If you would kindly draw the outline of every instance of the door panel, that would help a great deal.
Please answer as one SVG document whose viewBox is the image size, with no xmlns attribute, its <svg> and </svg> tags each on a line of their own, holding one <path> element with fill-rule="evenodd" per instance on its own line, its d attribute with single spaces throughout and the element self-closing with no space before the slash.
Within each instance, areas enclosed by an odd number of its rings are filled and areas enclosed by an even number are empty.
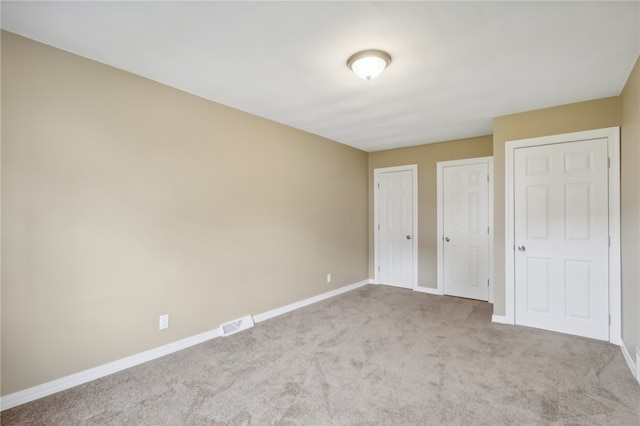
<svg viewBox="0 0 640 426">
<path fill-rule="evenodd" d="M 488 301 L 489 253 L 489 207 L 488 164 L 484 162 L 475 164 L 448 166 L 443 168 L 443 229 L 444 241 L 442 241 L 444 262 L 443 280 L 444 294 Z"/>
<path fill-rule="evenodd" d="M 549 292 L 549 275 L 550 259 L 546 258 L 537 258 L 529 257 L 527 260 L 527 310 L 540 313 L 550 313 Z"/>
<path fill-rule="evenodd" d="M 566 280 L 566 295 L 567 293 L 566 308 L 567 316 L 571 318 L 583 319 L 588 320 L 590 316 L 590 288 L 591 266 L 590 262 L 578 261 L 569 260 L 565 262 Z"/>
<path fill-rule="evenodd" d="M 608 306 L 608 159 L 606 138 L 514 149 L 515 273 L 515 322 L 520 324 L 604 340 L 609 339 Z"/>
<path fill-rule="evenodd" d="M 413 171 L 409 170 L 398 171 L 379 174 L 378 189 L 379 221 L 379 245 L 380 249 L 378 261 L 379 269 L 379 280 L 381 284 L 392 285 L 405 288 L 412 288 L 414 266 L 413 239 Z"/>
</svg>

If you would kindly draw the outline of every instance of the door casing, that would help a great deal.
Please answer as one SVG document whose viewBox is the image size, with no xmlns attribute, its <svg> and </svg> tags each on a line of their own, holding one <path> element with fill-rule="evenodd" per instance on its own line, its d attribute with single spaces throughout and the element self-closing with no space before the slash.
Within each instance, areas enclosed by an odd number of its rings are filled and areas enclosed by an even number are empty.
<svg viewBox="0 0 640 426">
<path fill-rule="evenodd" d="M 621 339 L 621 272 L 620 249 L 620 127 L 611 127 L 607 128 L 517 140 L 507 141 L 505 146 L 505 317 L 503 322 L 515 325 L 515 248 L 514 161 L 515 150 L 519 148 L 579 141 L 600 138 L 607 138 L 608 152 L 610 164 L 608 173 L 609 213 L 609 235 L 610 239 L 609 256 L 609 313 L 610 317 L 609 334 L 609 342 L 620 345 Z"/>
<path fill-rule="evenodd" d="M 374 186 L 373 190 L 374 194 L 374 283 L 380 283 L 379 277 L 380 257 L 379 231 L 377 225 L 379 222 L 379 198 L 376 190 L 380 175 L 386 173 L 404 171 L 412 171 L 412 197 L 413 201 L 412 216 L 412 226 L 413 230 L 412 239 L 412 269 L 411 286 L 414 291 L 418 286 L 418 182 L 417 178 L 418 168 L 416 163 L 411 165 L 380 168 L 374 169 Z"/>
<path fill-rule="evenodd" d="M 489 182 L 488 184 L 489 192 L 488 196 L 489 210 L 489 240 L 488 255 L 489 295 L 488 303 L 493 303 L 494 298 L 493 281 L 493 251 L 494 247 L 493 240 L 494 231 L 493 204 L 493 157 L 490 156 L 486 157 L 481 157 L 437 162 L 437 266 L 437 287 L 436 294 L 444 295 L 444 252 L 442 243 L 444 236 L 444 218 L 443 214 L 444 204 L 444 167 L 459 166 L 472 164 L 485 163 L 488 165 Z"/>
</svg>

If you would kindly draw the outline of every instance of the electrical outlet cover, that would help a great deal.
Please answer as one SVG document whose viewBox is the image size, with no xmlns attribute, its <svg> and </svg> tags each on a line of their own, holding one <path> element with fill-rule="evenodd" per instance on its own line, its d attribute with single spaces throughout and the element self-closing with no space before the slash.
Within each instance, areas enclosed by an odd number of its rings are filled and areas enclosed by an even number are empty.
<svg viewBox="0 0 640 426">
<path fill-rule="evenodd" d="M 167 329 L 169 326 L 169 315 L 167 314 L 163 315 L 162 314 L 159 318 L 159 330 Z"/>
</svg>

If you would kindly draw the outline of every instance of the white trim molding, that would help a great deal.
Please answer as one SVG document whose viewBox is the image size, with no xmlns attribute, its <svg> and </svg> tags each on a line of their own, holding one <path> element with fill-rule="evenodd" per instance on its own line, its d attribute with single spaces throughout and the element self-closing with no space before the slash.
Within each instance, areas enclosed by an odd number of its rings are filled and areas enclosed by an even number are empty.
<svg viewBox="0 0 640 426">
<path fill-rule="evenodd" d="M 437 169 L 437 276 L 437 294 L 444 295 L 444 252 L 443 248 L 444 228 L 444 214 L 443 210 L 444 204 L 444 168 L 447 167 L 477 164 L 487 164 L 489 177 L 488 178 L 488 203 L 489 209 L 488 213 L 489 225 L 488 269 L 489 287 L 488 303 L 494 303 L 494 274 L 493 270 L 494 248 L 494 190 L 493 177 L 494 173 L 493 160 L 492 156 L 470 158 L 458 160 L 442 161 L 436 163 Z"/>
<path fill-rule="evenodd" d="M 1 397 L 0 406 L 2 411 L 83 384 L 135 366 L 201 343 L 220 336 L 220 329 L 216 329 L 193 336 L 121 359 L 89 369 L 14 393 Z"/>
<path fill-rule="evenodd" d="M 1 397 L 0 402 L 0 412 L 50 395 L 109 375 L 144 363 L 221 336 L 221 330 L 219 326 L 218 328 L 180 340 L 143 352 L 86 370 L 39 385 Z M 255 322 L 261 322 L 274 317 L 367 285 L 371 280 L 367 279 L 362 281 L 349 285 L 269 311 L 253 316 Z"/>
<path fill-rule="evenodd" d="M 411 289 L 416 290 L 418 286 L 418 226 L 418 164 L 411 164 L 409 165 L 380 168 L 374 169 L 373 190 L 374 200 L 373 204 L 374 210 L 374 281 L 380 283 L 379 270 L 380 265 L 379 258 L 380 254 L 379 243 L 379 230 L 377 225 L 379 216 L 378 205 L 379 200 L 376 189 L 379 182 L 379 176 L 384 173 L 388 173 L 404 171 L 412 171 L 413 200 L 412 213 L 413 217 L 412 224 L 413 229 L 412 242 L 412 248 L 413 254 L 412 262 L 413 264 L 411 282 Z"/>
<path fill-rule="evenodd" d="M 507 320 L 506 316 L 501 315 L 497 315 L 493 314 L 492 317 L 492 322 L 502 324 L 509 324 Z"/>
<path fill-rule="evenodd" d="M 437 288 L 426 287 L 420 286 L 416 286 L 413 290 L 417 292 L 436 295 L 443 295 L 443 293 Z"/>
<path fill-rule="evenodd" d="M 368 284 L 370 280 L 368 279 L 349 285 L 315 296 L 278 308 L 259 314 L 253 316 L 254 321 L 257 323 L 262 322 L 275 317 L 321 301 L 364 286 Z"/>
<path fill-rule="evenodd" d="M 640 360 L 640 352 L 636 356 L 636 361 L 635 363 L 625 344 L 622 340 L 620 345 L 623 356 L 629 368 L 634 376 L 640 383 L 640 379 L 637 372 L 638 367 L 637 365 L 637 361 Z"/>
<path fill-rule="evenodd" d="M 514 183 L 512 178 L 514 173 L 514 160 L 515 150 L 519 148 L 554 144 L 598 138 L 606 138 L 608 142 L 608 155 L 610 160 L 609 177 L 609 234 L 610 238 L 609 261 L 609 312 L 610 316 L 609 341 L 614 344 L 620 344 L 621 340 L 621 271 L 620 248 L 620 127 L 615 127 L 548 136 L 509 141 L 505 145 L 505 310 L 506 324 L 515 324 L 515 287 L 514 275 L 515 271 L 514 256 Z"/>
<path fill-rule="evenodd" d="M 636 348 L 636 360 L 635 367 L 636 365 L 635 376 L 640 386 L 640 348 Z"/>
</svg>

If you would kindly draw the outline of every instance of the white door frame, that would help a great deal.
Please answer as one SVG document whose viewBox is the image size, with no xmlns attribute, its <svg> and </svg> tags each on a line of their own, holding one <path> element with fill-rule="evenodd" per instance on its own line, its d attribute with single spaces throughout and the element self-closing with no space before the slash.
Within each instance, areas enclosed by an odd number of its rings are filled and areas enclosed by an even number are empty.
<svg viewBox="0 0 640 426">
<path fill-rule="evenodd" d="M 458 166 L 473 164 L 487 164 L 489 177 L 489 192 L 488 196 L 489 210 L 489 247 L 488 260 L 489 264 L 488 268 L 489 280 L 489 304 L 494 302 L 493 255 L 494 246 L 493 239 L 494 232 L 493 197 L 493 157 L 483 157 L 455 160 L 437 162 L 437 266 L 437 294 L 444 295 L 444 252 L 442 243 L 444 236 L 444 219 L 443 215 L 444 203 L 444 182 L 443 175 L 445 167 Z"/>
<path fill-rule="evenodd" d="M 620 345 L 621 339 L 621 269 L 620 246 L 620 127 L 611 127 L 607 128 L 518 140 L 507 141 L 505 145 L 505 293 L 505 323 L 515 325 L 515 228 L 514 183 L 513 178 L 515 149 L 519 148 L 579 141 L 590 139 L 607 138 L 610 167 L 608 172 L 609 212 L 609 235 L 610 239 L 609 256 L 609 313 L 610 317 L 609 334 L 609 342 Z"/>
<path fill-rule="evenodd" d="M 377 188 L 380 174 L 384 173 L 404 171 L 412 171 L 412 187 L 413 209 L 412 214 L 413 218 L 412 228 L 413 226 L 412 247 L 413 259 L 411 283 L 412 289 L 416 290 L 418 283 L 418 182 L 417 178 L 418 166 L 416 164 L 402 166 L 379 168 L 374 169 L 374 180 L 373 184 L 374 200 L 374 283 L 379 284 L 379 269 L 380 265 L 379 258 L 380 251 L 379 238 L 379 229 L 378 225 L 379 221 L 379 198 Z"/>
</svg>

